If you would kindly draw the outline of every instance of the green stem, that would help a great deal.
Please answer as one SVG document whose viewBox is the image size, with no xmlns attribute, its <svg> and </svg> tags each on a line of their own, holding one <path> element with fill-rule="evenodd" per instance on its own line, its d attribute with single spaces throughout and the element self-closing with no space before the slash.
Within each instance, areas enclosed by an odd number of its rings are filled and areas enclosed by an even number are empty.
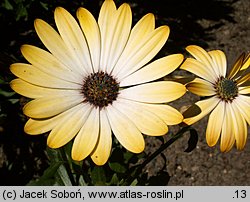
<svg viewBox="0 0 250 202">
<path fill-rule="evenodd" d="M 165 143 L 158 148 L 160 149 L 158 149 L 147 158 L 143 163 L 136 167 L 127 179 L 123 184 L 123 185 L 127 186 L 131 184 L 141 173 L 144 167 L 149 163 L 157 156 L 160 154 L 171 145 L 178 139 L 183 136 L 184 133 L 189 130 L 190 127 L 188 126 L 189 127 L 185 127 L 180 130 L 170 139 Z"/>
</svg>

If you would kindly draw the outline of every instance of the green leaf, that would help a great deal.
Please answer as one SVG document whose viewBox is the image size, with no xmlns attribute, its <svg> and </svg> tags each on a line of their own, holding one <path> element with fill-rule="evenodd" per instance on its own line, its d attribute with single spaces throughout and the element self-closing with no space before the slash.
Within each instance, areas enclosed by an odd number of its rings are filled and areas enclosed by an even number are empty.
<svg viewBox="0 0 250 202">
<path fill-rule="evenodd" d="M 0 95 L 3 95 L 5 97 L 10 97 L 14 95 L 16 93 L 14 92 L 10 92 L 4 91 L 0 89 Z"/>
<path fill-rule="evenodd" d="M 88 185 L 85 181 L 82 175 L 79 177 L 78 184 L 79 182 L 79 186 L 87 186 Z"/>
<path fill-rule="evenodd" d="M 62 165 L 58 168 L 57 172 L 58 176 L 59 176 L 61 181 L 62 181 L 63 185 L 68 186 L 72 186 L 72 184 L 66 169 L 64 165 Z"/>
<path fill-rule="evenodd" d="M 118 185 L 119 183 L 119 179 L 116 173 L 114 173 L 109 183 L 106 184 L 109 185 Z"/>
<path fill-rule="evenodd" d="M 49 10 L 49 6 L 48 3 L 46 3 L 40 2 L 41 6 L 46 10 L 48 11 Z"/>
<path fill-rule="evenodd" d="M 24 18 L 26 21 L 28 17 L 28 13 L 26 7 L 25 8 L 23 4 L 19 4 L 16 12 L 16 21 L 18 21 L 22 18 Z"/>
<path fill-rule="evenodd" d="M 111 169 L 112 170 L 117 173 L 125 173 L 127 170 L 125 166 L 117 162 L 113 162 L 111 163 L 110 161 L 109 166 Z"/>
<path fill-rule="evenodd" d="M 2 5 L 5 9 L 9 10 L 13 10 L 13 6 L 11 4 L 8 0 L 4 0 L 4 4 L 3 2 Z"/>
<path fill-rule="evenodd" d="M 105 172 L 103 167 L 99 167 L 97 166 L 93 168 L 94 169 L 90 171 L 92 172 L 90 173 L 92 181 L 94 185 L 106 185 L 106 177 Z"/>
<path fill-rule="evenodd" d="M 62 162 L 55 162 L 53 163 L 45 170 L 43 174 L 39 179 L 30 181 L 27 185 L 30 186 L 41 186 L 43 185 L 48 186 L 55 185 L 56 183 L 55 175 L 58 169 L 62 164 Z"/>
<path fill-rule="evenodd" d="M 130 186 L 136 186 L 138 184 L 138 180 L 136 179 L 134 179 L 132 183 L 131 182 Z"/>
<path fill-rule="evenodd" d="M 67 160 L 68 159 L 64 159 L 61 154 L 59 149 L 52 149 L 48 148 L 47 151 L 49 157 L 51 161 L 51 163 L 56 163 L 60 162 L 61 164 L 61 165 L 58 169 L 56 173 L 57 177 L 56 180 L 57 178 L 58 183 L 67 186 L 71 186 L 72 184 L 71 180 L 72 180 L 69 175 L 68 172 L 72 172 L 71 171 L 66 169 L 64 165 L 66 164 L 64 163 L 68 163 Z"/>
</svg>

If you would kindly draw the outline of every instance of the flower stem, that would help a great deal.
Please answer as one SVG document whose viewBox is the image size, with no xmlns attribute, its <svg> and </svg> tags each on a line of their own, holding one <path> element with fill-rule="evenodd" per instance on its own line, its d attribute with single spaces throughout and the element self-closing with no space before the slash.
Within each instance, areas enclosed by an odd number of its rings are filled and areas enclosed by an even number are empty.
<svg viewBox="0 0 250 202">
<path fill-rule="evenodd" d="M 190 127 L 188 126 L 181 129 L 165 143 L 158 148 L 158 149 L 142 162 L 142 164 L 141 164 L 135 168 L 126 180 L 122 185 L 128 186 L 129 185 L 140 175 L 144 167 L 149 163 L 156 157 L 160 154 L 177 140 L 181 137 L 182 137 L 185 132 L 189 130 Z"/>
</svg>

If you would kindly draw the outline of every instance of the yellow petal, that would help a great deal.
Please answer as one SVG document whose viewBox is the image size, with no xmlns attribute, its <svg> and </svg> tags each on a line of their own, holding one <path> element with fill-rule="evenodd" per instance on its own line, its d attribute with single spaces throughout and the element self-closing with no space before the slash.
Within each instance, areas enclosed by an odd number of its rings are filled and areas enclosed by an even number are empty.
<svg viewBox="0 0 250 202">
<path fill-rule="evenodd" d="M 216 144 L 220 136 L 222 128 L 223 121 L 225 117 L 225 102 L 220 102 L 211 113 L 209 117 L 207 127 L 206 134 L 206 138 L 208 145 L 212 147 L 213 146 Z"/>
<path fill-rule="evenodd" d="M 139 84 L 144 83 L 158 79 L 172 72 L 173 71 L 182 63 L 183 59 L 183 55 L 181 54 L 174 54 L 162 58 L 155 61 L 147 65 L 123 79 L 120 83 L 120 86 L 126 86 Z"/>
<path fill-rule="evenodd" d="M 174 108 L 168 105 L 164 104 L 156 104 L 138 103 L 141 105 L 151 112 L 158 116 L 168 125 L 176 125 L 182 122 L 183 121 L 183 117 L 181 113 L 177 110 Z"/>
<path fill-rule="evenodd" d="M 241 95 L 234 100 L 234 104 L 237 106 L 240 111 L 240 112 L 249 125 L 250 125 L 250 104 L 245 101 L 244 98 L 246 96 L 241 96 Z"/>
<path fill-rule="evenodd" d="M 169 35 L 169 27 L 167 26 L 162 26 L 156 29 L 145 37 L 137 41 L 134 41 L 135 44 L 127 45 L 123 53 L 119 59 L 115 67 L 114 66 L 114 71 L 113 73 L 120 81 L 128 75 L 134 72 L 143 66 L 151 60 L 160 50 L 163 46 L 167 40 Z"/>
<path fill-rule="evenodd" d="M 101 38 L 101 49 L 100 68 L 104 71 L 106 71 L 107 66 L 108 62 L 108 57 L 110 49 L 112 39 L 115 28 L 115 24 L 117 20 L 117 12 L 115 4 L 113 0 L 107 0 L 103 2 L 99 15 L 98 19 L 98 23 L 100 28 Z"/>
<path fill-rule="evenodd" d="M 23 80 L 32 84 L 37 85 L 43 87 L 51 88 L 68 89 L 77 89 L 75 90 L 81 89 L 81 85 L 79 84 L 74 83 L 70 82 L 54 77 L 43 72 L 31 65 L 27 64 L 19 63 L 15 63 L 10 66 L 10 69 L 12 73 Z"/>
<path fill-rule="evenodd" d="M 218 78 L 219 77 L 221 76 L 226 77 L 227 67 L 227 62 L 226 57 L 224 53 L 225 52 L 223 52 L 219 50 L 211 50 L 213 51 L 209 51 L 208 53 L 211 57 L 214 63 L 215 64 L 214 69 L 217 73 Z"/>
<path fill-rule="evenodd" d="M 76 21 L 68 11 L 61 7 L 57 7 L 54 12 L 55 16 L 55 21 L 60 34 L 65 44 L 72 55 L 76 55 L 77 56 L 77 60 L 79 61 L 81 65 L 82 71 L 89 73 L 93 73 L 93 69 L 90 55 L 87 43 L 81 30 L 79 26 Z"/>
<path fill-rule="evenodd" d="M 115 28 L 112 37 L 111 43 L 109 48 L 108 61 L 106 69 L 109 74 L 113 69 L 113 68 L 125 47 L 126 43 L 127 43 L 131 28 L 132 20 L 132 13 L 129 5 L 125 3 L 119 7 L 119 8 L 117 12 L 117 20 L 115 24 Z"/>
<path fill-rule="evenodd" d="M 243 66 L 242 64 L 241 70 L 247 69 L 250 65 L 250 53 L 249 53 L 244 57 Z"/>
<path fill-rule="evenodd" d="M 75 90 L 70 90 L 56 89 L 40 87 L 29 83 L 20 79 L 15 79 L 10 82 L 10 84 L 11 88 L 16 92 L 26 97 L 33 98 L 39 98 L 48 96 L 59 95 L 75 94 Z"/>
<path fill-rule="evenodd" d="M 32 118 L 38 118 L 36 119 L 42 118 L 46 118 L 54 116 L 75 106 L 84 101 L 80 93 L 79 95 L 75 94 L 77 95 L 66 95 L 48 96 L 43 98 L 39 98 L 31 101 L 24 106 L 23 110 L 24 114 Z"/>
<path fill-rule="evenodd" d="M 250 86 L 246 86 L 248 87 L 239 87 L 239 93 L 242 94 L 250 94 Z"/>
<path fill-rule="evenodd" d="M 200 96 L 211 96 L 216 94 L 215 89 L 211 83 L 205 80 L 199 78 L 195 78 L 195 79 L 186 85 L 187 89 L 191 92 Z"/>
<path fill-rule="evenodd" d="M 111 150 L 112 146 L 112 135 L 110 126 L 107 117 L 105 108 L 100 111 L 100 133 L 98 141 L 96 146 L 94 150 L 91 154 L 91 157 L 93 161 L 96 165 L 104 165 L 107 161 L 110 155 Z"/>
<path fill-rule="evenodd" d="M 196 102 L 195 105 L 197 105 L 200 109 L 201 111 L 202 112 L 197 115 L 190 117 L 188 113 L 187 115 L 184 111 L 184 118 L 183 122 L 188 125 L 191 125 L 198 121 L 204 117 L 212 111 L 216 106 L 219 102 L 220 101 L 219 99 L 215 97 L 212 97 L 201 101 Z M 189 118 L 186 118 L 187 117 Z"/>
<path fill-rule="evenodd" d="M 144 15 L 135 25 L 131 31 L 130 37 L 129 38 L 128 45 L 132 45 L 129 43 L 134 43 L 132 42 L 137 41 L 144 38 L 145 37 L 155 29 L 155 18 L 153 14 L 151 13 L 147 13 L 149 14 Z"/>
<path fill-rule="evenodd" d="M 34 24 L 35 26 L 36 31 L 39 37 L 48 50 L 60 61 L 66 66 L 73 71 L 81 75 L 85 75 L 85 71 L 82 71 L 81 65 L 78 61 L 76 57 L 76 55 L 72 54 L 66 46 L 60 35 L 47 23 L 45 21 L 38 19 L 36 19 Z"/>
<path fill-rule="evenodd" d="M 121 144 L 124 147 L 128 150 L 134 153 L 139 153 L 143 151 L 145 147 L 145 144 L 144 139 L 140 131 L 139 130 L 131 120 L 117 109 L 112 106 L 109 107 L 107 107 L 107 116 L 112 130 L 114 134 L 117 139 Z"/>
<path fill-rule="evenodd" d="M 211 70 L 212 69 L 207 68 L 203 63 L 199 61 L 194 59 L 195 58 L 187 58 L 181 66 L 180 69 L 183 69 L 192 73 L 212 83 L 214 83 L 216 82 L 218 78 L 217 77 Z"/>
<path fill-rule="evenodd" d="M 29 119 L 25 125 L 24 128 L 24 130 L 27 134 L 34 135 L 42 134 L 51 130 L 63 120 L 69 119 L 74 113 L 78 111 L 82 108 L 84 104 L 80 103 L 82 104 L 80 104 L 65 111 L 51 118 L 47 119 Z"/>
<path fill-rule="evenodd" d="M 55 77 L 68 81 L 75 83 L 81 83 L 82 81 L 82 76 L 78 74 L 77 74 L 70 69 L 67 68 L 67 67 L 51 54 L 48 52 L 34 46 L 28 45 L 24 45 L 21 47 L 21 51 L 24 57 L 34 66 L 43 72 Z"/>
<path fill-rule="evenodd" d="M 167 126 L 162 119 L 153 113 L 148 110 L 145 106 L 141 105 L 136 102 L 130 101 L 123 99 L 117 99 L 112 105 L 128 117 L 136 126 L 142 133 L 147 135 L 154 136 L 160 136 L 165 134 L 169 131 Z"/>
<path fill-rule="evenodd" d="M 244 118 L 241 114 L 240 110 L 238 109 L 237 105 L 234 104 L 234 102 L 230 103 L 232 104 L 228 104 L 231 114 L 232 119 L 232 123 L 231 123 L 233 126 L 234 134 L 236 142 L 236 145 L 237 149 L 242 150 L 244 147 L 246 143 L 247 139 L 247 127 L 246 122 Z"/>
<path fill-rule="evenodd" d="M 246 69 L 245 72 L 243 70 L 242 75 L 238 76 L 240 77 L 236 79 L 237 85 L 240 86 L 247 86 L 248 85 L 249 86 L 250 77 L 250 73 L 248 73 L 246 72 L 250 69 Z"/>
<path fill-rule="evenodd" d="M 241 69 L 242 65 L 244 61 L 244 58 L 245 56 L 243 52 L 235 62 L 229 73 L 228 78 L 232 79 L 232 78 L 236 76 L 237 74 Z"/>
<path fill-rule="evenodd" d="M 120 60 L 126 60 L 126 58 L 131 52 L 131 50 L 133 50 L 139 45 L 138 41 L 145 41 L 147 40 L 149 35 L 154 32 L 155 26 L 155 18 L 153 14 L 152 13 L 148 13 L 139 20 L 135 25 L 131 31 L 128 41 Z M 118 65 L 116 65 L 115 69 L 114 67 L 113 75 L 116 75 L 121 69 L 122 68 Z"/>
<path fill-rule="evenodd" d="M 125 89 L 120 91 L 119 97 L 126 99 L 142 102 L 153 103 L 160 103 L 169 102 L 177 99 L 184 95 L 186 91 L 186 89 L 184 85 L 175 82 L 169 81 L 158 81 L 160 82 L 156 82 L 143 84 Z"/>
<path fill-rule="evenodd" d="M 93 64 L 94 71 L 97 72 L 99 69 L 101 45 L 101 37 L 99 27 L 94 17 L 93 16 L 87 9 L 83 8 L 79 8 L 77 11 L 77 17 L 80 23 L 81 27 L 82 30 L 86 38 L 90 53 Z"/>
<path fill-rule="evenodd" d="M 75 107 L 73 112 L 73 109 L 72 112 L 74 113 L 69 113 L 68 116 L 65 116 L 61 118 L 59 123 L 53 128 L 48 137 L 47 141 L 47 145 L 52 148 L 58 148 L 64 145 L 74 138 L 82 127 L 86 121 L 88 117 L 92 107 L 90 105 L 86 104 L 80 104 L 81 108 L 79 107 Z"/>
<path fill-rule="evenodd" d="M 224 122 L 223 122 L 221 135 L 220 150 L 223 152 L 227 152 L 233 147 L 235 140 L 233 126 L 233 122 L 230 111 L 228 107 L 231 104 L 227 103 L 225 111 L 225 115 Z"/>
<path fill-rule="evenodd" d="M 76 137 L 73 144 L 72 151 L 72 158 L 77 161 L 80 161 L 86 158 L 93 151 L 97 144 L 99 135 L 99 121 L 100 117 L 99 112 L 99 108 L 92 108 L 92 109 L 84 125 L 79 132 Z"/>
<path fill-rule="evenodd" d="M 202 48 L 198 46 L 194 45 L 189 45 L 191 46 L 187 46 L 186 49 L 188 52 L 200 62 L 215 75 L 218 77 L 219 73 L 219 70 L 217 69 L 217 65 L 215 65 L 212 59 L 208 53 Z"/>
</svg>

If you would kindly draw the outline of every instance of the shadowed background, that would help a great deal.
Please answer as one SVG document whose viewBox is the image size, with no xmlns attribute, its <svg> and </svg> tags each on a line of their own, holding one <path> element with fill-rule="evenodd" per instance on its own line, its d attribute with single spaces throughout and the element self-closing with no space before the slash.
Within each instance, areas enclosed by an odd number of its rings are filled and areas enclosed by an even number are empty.
<svg viewBox="0 0 250 202">
<path fill-rule="evenodd" d="M 45 48 L 38 38 L 34 30 L 33 23 L 36 18 L 40 18 L 48 22 L 55 28 L 53 16 L 54 9 L 58 6 L 64 7 L 74 16 L 78 7 L 82 6 L 88 9 L 97 18 L 102 1 L 96 0 L 77 0 L 73 1 L 61 0 L 1 0 L 0 5 L 0 118 L 0 185 L 25 185 L 31 180 L 41 176 L 48 165 L 48 161 L 45 150 L 46 146 L 46 137 L 42 135 L 38 136 L 28 136 L 23 131 L 24 124 L 27 119 L 22 113 L 22 106 L 28 101 L 12 91 L 7 83 L 15 77 L 9 72 L 9 65 L 14 62 L 25 62 L 20 52 L 20 45 L 25 44 L 30 44 Z M 229 67 L 243 51 L 249 51 L 250 43 L 250 17 L 248 9 L 250 5 L 249 0 L 172 0 L 136 0 L 116 0 L 117 7 L 124 2 L 131 4 L 134 25 L 143 15 L 150 12 L 155 14 L 157 27 L 166 23 L 170 28 L 170 36 L 165 46 L 156 57 L 168 54 L 177 53 L 186 54 L 185 47 L 191 44 L 199 45 L 208 50 L 220 49 L 227 54 Z M 197 148 L 190 153 L 185 153 L 187 138 L 181 138 L 146 168 L 148 174 L 154 176 L 165 174 L 163 182 L 154 182 L 157 185 L 250 185 L 250 144 L 249 139 L 244 151 L 240 152 L 235 149 L 225 154 L 220 153 L 218 145 L 212 149 L 208 147 L 205 140 L 205 131 L 207 120 L 206 118 L 194 125 L 199 134 Z M 172 104 L 178 109 L 197 101 L 198 97 L 187 93 L 186 95 Z M 159 146 L 159 140 L 152 138 L 147 138 L 146 152 L 151 153 Z M 175 132 L 179 127 L 172 127 L 170 132 Z"/>
</svg>

